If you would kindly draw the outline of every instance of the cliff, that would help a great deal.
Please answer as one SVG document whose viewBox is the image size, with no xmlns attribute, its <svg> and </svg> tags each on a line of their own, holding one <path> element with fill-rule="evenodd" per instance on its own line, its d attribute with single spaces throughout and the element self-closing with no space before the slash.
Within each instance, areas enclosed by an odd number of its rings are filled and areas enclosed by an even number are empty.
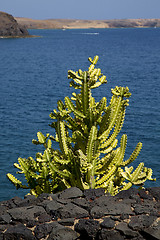
<svg viewBox="0 0 160 240">
<path fill-rule="evenodd" d="M 160 27 L 160 19 L 125 19 L 105 20 L 84 20 L 64 19 L 57 19 L 39 20 L 35 20 L 27 18 L 15 18 L 19 24 L 20 24 L 30 29 L 77 29 L 98 28 L 134 28 L 155 27 Z"/>
<path fill-rule="evenodd" d="M 9 13 L 1 12 L 0 10 L 0 37 L 24 37 L 29 36 L 29 34 L 25 26 L 23 26 L 18 23 L 17 22 L 12 15 L 8 14 Z"/>
</svg>

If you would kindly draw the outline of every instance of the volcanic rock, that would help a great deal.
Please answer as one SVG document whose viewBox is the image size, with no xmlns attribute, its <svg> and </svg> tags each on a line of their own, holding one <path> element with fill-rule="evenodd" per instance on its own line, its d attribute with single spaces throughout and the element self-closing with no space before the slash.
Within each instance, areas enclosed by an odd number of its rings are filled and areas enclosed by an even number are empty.
<svg viewBox="0 0 160 240">
<path fill-rule="evenodd" d="M 104 193 L 102 189 L 82 191 L 74 187 L 56 194 L 42 194 L 36 198 L 33 196 L 28 196 L 23 199 L 15 197 L 7 201 L 0 202 L 0 240 L 15 240 L 19 239 L 26 240 L 53 240 L 130 240 L 160 240 L 160 201 L 158 195 L 160 191 L 159 187 L 142 191 L 130 189 L 123 192 L 114 197 Z"/>
<path fill-rule="evenodd" d="M 29 34 L 26 28 L 26 27 L 23 26 L 17 23 L 17 22 L 12 15 L 11 15 L 7 13 L 3 12 L 0 11 L 0 37 L 25 37 L 29 36 Z"/>
</svg>

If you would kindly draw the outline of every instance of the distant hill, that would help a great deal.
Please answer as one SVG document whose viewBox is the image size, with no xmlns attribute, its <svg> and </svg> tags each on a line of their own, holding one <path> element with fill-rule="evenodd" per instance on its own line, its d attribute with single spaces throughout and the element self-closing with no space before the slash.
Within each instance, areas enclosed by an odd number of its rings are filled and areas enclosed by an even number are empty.
<svg viewBox="0 0 160 240">
<path fill-rule="evenodd" d="M 27 18 L 20 18 L 16 17 L 17 22 L 22 25 L 29 29 L 67 29 L 96 28 L 133 28 L 156 27 L 160 27 L 160 19 L 130 19 L 102 20 L 85 20 L 65 19 L 55 19 L 39 20 L 35 20 Z"/>
<path fill-rule="evenodd" d="M 1 12 L 0 10 L 0 37 L 22 37 L 29 36 L 29 34 L 25 26 L 23 24 L 23 26 L 18 23 L 17 22 L 12 15 L 8 14 L 9 13 Z"/>
</svg>

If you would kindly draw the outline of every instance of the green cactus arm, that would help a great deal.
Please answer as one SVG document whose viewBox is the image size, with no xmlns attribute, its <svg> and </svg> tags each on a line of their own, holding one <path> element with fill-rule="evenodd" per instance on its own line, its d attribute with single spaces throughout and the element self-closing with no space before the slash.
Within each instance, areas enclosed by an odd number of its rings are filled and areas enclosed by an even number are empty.
<svg viewBox="0 0 160 240">
<path fill-rule="evenodd" d="M 99 81 L 103 84 L 103 83 L 107 83 L 106 76 L 105 75 L 103 76 L 100 78 L 99 77 Z"/>
<path fill-rule="evenodd" d="M 109 123 L 109 119 L 111 112 L 111 108 L 109 105 L 106 110 L 105 111 L 105 112 L 102 117 L 100 124 L 99 122 L 99 127 L 100 127 L 98 132 L 98 136 L 100 136 L 107 128 Z"/>
<path fill-rule="evenodd" d="M 77 110 L 81 112 L 82 110 L 82 102 L 79 96 L 77 96 L 76 101 L 76 106 Z"/>
<path fill-rule="evenodd" d="M 97 130 L 96 126 L 92 126 L 91 130 L 90 131 L 87 145 L 86 152 L 88 162 L 90 163 L 92 162 L 93 154 L 94 147 L 94 143 L 96 139 L 97 134 Z"/>
<path fill-rule="evenodd" d="M 62 177 L 66 179 L 70 178 L 71 174 L 71 173 L 66 170 L 65 172 L 58 169 L 58 167 L 57 167 L 52 163 L 50 161 L 49 165 L 50 169 L 52 175 L 55 175 L 55 171 L 56 172 Z"/>
<path fill-rule="evenodd" d="M 129 158 L 129 159 L 123 162 L 122 161 L 122 166 L 127 166 L 128 165 L 135 160 L 138 156 L 140 152 L 142 147 L 142 143 L 140 142 L 139 142 L 136 147 L 135 149 Z"/>
<path fill-rule="evenodd" d="M 18 161 L 21 167 L 22 172 L 27 176 L 25 177 L 29 176 L 29 170 L 28 172 L 29 168 L 25 160 L 26 159 L 18 158 Z"/>
<path fill-rule="evenodd" d="M 42 157 L 44 161 L 49 162 L 50 162 L 51 158 L 51 154 L 49 150 L 47 148 L 44 152 L 43 157 Z"/>
<path fill-rule="evenodd" d="M 70 130 L 71 129 L 73 131 L 80 127 L 75 120 L 76 119 L 74 119 L 69 115 L 66 119 L 67 123 L 68 121 L 67 128 L 68 126 Z"/>
<path fill-rule="evenodd" d="M 51 193 L 52 189 L 51 187 L 51 183 L 49 181 L 45 181 L 42 185 L 43 191 L 41 192 L 46 193 Z"/>
<path fill-rule="evenodd" d="M 32 143 L 38 145 L 39 144 L 43 144 L 45 148 L 46 146 L 46 141 L 49 136 L 49 134 L 46 134 L 46 138 L 41 132 L 37 132 L 38 141 L 34 139 L 33 138 Z"/>
<path fill-rule="evenodd" d="M 97 68 L 93 69 L 90 73 L 90 78 L 91 78 L 97 75 L 98 69 Z"/>
<path fill-rule="evenodd" d="M 21 166 L 19 164 L 15 163 L 14 162 L 14 167 L 15 167 L 20 170 L 21 170 Z"/>
<path fill-rule="evenodd" d="M 68 150 L 67 139 L 65 126 L 63 121 L 59 120 L 58 119 L 56 131 L 57 131 L 59 141 L 59 145 L 62 152 L 63 153 L 66 155 L 68 154 Z"/>
<path fill-rule="evenodd" d="M 87 110 L 86 120 L 87 121 L 85 121 L 88 127 L 88 129 L 92 129 L 90 128 L 96 123 L 96 119 L 98 118 L 97 114 L 94 109 L 90 108 Z"/>
<path fill-rule="evenodd" d="M 107 189 L 107 191 L 112 195 L 114 191 L 113 181 L 111 180 L 110 179 Z"/>
<path fill-rule="evenodd" d="M 90 57 L 87 59 L 94 65 L 98 62 L 99 56 L 96 55 L 92 61 L 92 58 Z"/>
<path fill-rule="evenodd" d="M 74 105 L 70 99 L 68 98 L 70 97 L 65 97 L 65 101 L 66 105 L 69 110 L 70 111 L 74 112 L 75 115 L 81 118 L 85 118 L 84 113 L 83 115 L 80 111 L 76 110 L 76 109 Z"/>
<path fill-rule="evenodd" d="M 124 97 L 129 98 L 131 96 L 131 92 L 130 94 L 129 89 L 128 87 L 120 87 L 116 86 L 115 89 L 111 89 L 112 94 L 114 94 L 116 96 L 121 96 L 123 99 Z"/>
<path fill-rule="evenodd" d="M 8 179 L 12 182 L 11 183 L 15 185 L 17 189 L 21 188 L 25 189 L 29 189 L 29 187 L 26 187 L 28 186 L 21 184 L 23 183 L 12 175 L 13 174 L 8 173 L 7 175 Z"/>
<path fill-rule="evenodd" d="M 73 79 L 75 82 L 76 83 L 80 85 L 82 85 L 82 81 L 77 78 L 73 78 Z"/>
<path fill-rule="evenodd" d="M 65 110 L 65 106 L 63 102 L 60 100 L 58 100 L 57 105 L 58 110 L 61 111 Z"/>
<path fill-rule="evenodd" d="M 118 148 L 116 149 L 116 153 L 113 159 L 113 161 L 111 161 L 109 166 L 112 166 L 113 164 L 118 167 L 122 164 L 121 163 L 123 160 L 125 152 L 127 139 L 127 136 L 124 134 L 121 139 L 121 143 L 120 148 Z M 117 140 L 116 138 L 115 141 Z"/>
<path fill-rule="evenodd" d="M 74 87 L 76 89 L 81 89 L 81 85 L 77 84 L 72 80 L 71 82 L 70 80 L 70 87 Z"/>
<path fill-rule="evenodd" d="M 72 137 L 73 142 L 75 142 L 79 143 L 80 141 L 84 141 L 86 139 L 83 133 L 82 132 L 82 131 L 77 130 L 73 132 Z"/>
<path fill-rule="evenodd" d="M 117 104 L 116 104 L 112 119 L 111 120 L 107 130 L 102 133 L 99 137 L 99 139 L 106 139 L 108 136 L 110 132 L 115 124 L 117 118 L 121 109 L 122 105 L 122 103 L 121 98 L 117 98 Z"/>
<path fill-rule="evenodd" d="M 90 73 L 94 70 L 95 66 L 94 64 L 91 64 L 88 69 L 89 74 Z"/>
<path fill-rule="evenodd" d="M 100 101 L 96 107 L 97 112 L 100 114 L 107 109 L 106 108 L 107 101 L 106 97 L 103 97 Z"/>
<path fill-rule="evenodd" d="M 134 182 L 138 180 L 138 177 L 141 173 L 143 169 L 144 165 L 143 161 L 142 163 L 140 163 L 133 173 L 131 175 L 131 180 L 130 178 L 131 182 Z"/>
<path fill-rule="evenodd" d="M 77 74 L 79 73 L 77 73 L 71 70 L 69 70 L 68 72 L 68 76 L 69 80 L 70 78 L 74 80 L 75 79 L 81 80 L 83 78 Z"/>
<path fill-rule="evenodd" d="M 131 176 L 126 172 L 122 172 L 121 174 L 123 177 L 124 178 L 129 181 L 130 181 Z"/>
<path fill-rule="evenodd" d="M 43 180 L 48 178 L 49 173 L 47 168 L 46 163 L 42 163 L 41 173 L 40 174 L 40 178 L 44 179 Z"/>
<path fill-rule="evenodd" d="M 104 139 L 101 140 L 102 143 L 100 145 L 100 149 L 102 149 L 108 147 L 114 140 L 117 136 L 121 130 L 124 122 L 125 112 L 126 111 L 122 112 L 121 112 L 118 118 L 113 132 L 105 142 L 103 144 Z"/>
<path fill-rule="evenodd" d="M 37 132 L 38 141 L 43 144 L 44 142 L 45 144 L 46 139 L 44 135 L 40 132 Z"/>
<path fill-rule="evenodd" d="M 118 165 L 116 166 L 120 166 L 124 158 L 126 148 L 127 142 L 127 135 L 125 134 L 123 134 L 121 138 L 120 149 L 120 155 L 119 159 L 116 164 Z"/>
<path fill-rule="evenodd" d="M 130 182 L 126 183 L 124 185 L 120 190 L 121 191 L 127 190 L 132 187 L 132 183 Z"/>
<path fill-rule="evenodd" d="M 66 187 L 67 188 L 71 188 L 72 187 L 70 183 L 65 179 L 63 177 L 62 181 Z"/>
<path fill-rule="evenodd" d="M 104 182 L 108 179 L 114 174 L 115 174 L 117 167 L 116 166 L 112 166 L 111 169 L 109 169 L 108 173 L 101 177 L 96 183 L 98 185 L 102 184 Z"/>
<path fill-rule="evenodd" d="M 65 164 L 69 164 L 70 160 L 64 159 L 62 159 L 58 156 L 54 155 L 54 161 L 57 163 L 64 165 Z"/>
<path fill-rule="evenodd" d="M 80 148 L 78 151 L 77 149 L 78 155 L 79 153 L 79 158 L 83 160 L 85 161 L 83 162 L 87 162 L 87 157 Z"/>
<path fill-rule="evenodd" d="M 133 166 L 129 167 L 130 168 L 126 167 L 125 168 L 125 172 L 122 171 L 121 174 L 123 177 L 124 178 L 129 181 L 131 180 L 131 173 L 133 170 Z"/>
<path fill-rule="evenodd" d="M 98 175 L 100 174 L 103 175 L 111 164 L 111 163 L 113 160 L 116 154 L 116 151 L 115 150 L 111 152 L 112 153 L 106 154 L 103 158 L 99 159 L 101 160 L 97 163 L 96 170 L 95 174 Z"/>
<path fill-rule="evenodd" d="M 87 77 L 87 72 L 84 72 L 83 83 L 82 82 L 81 94 L 82 104 L 83 114 L 86 115 L 87 110 L 89 107 L 89 94 L 90 96 L 89 91 L 89 89 L 87 79 L 88 75 Z"/>
<path fill-rule="evenodd" d="M 105 181 L 101 184 L 99 186 L 96 182 L 96 184 L 95 188 L 104 188 L 106 191 L 108 187 L 110 181 L 113 181 L 114 177 L 114 174 L 112 175 Z"/>
<path fill-rule="evenodd" d="M 52 143 L 51 139 L 48 139 L 47 146 L 47 148 L 51 149 L 52 147 Z"/>
<path fill-rule="evenodd" d="M 142 184 L 147 180 L 155 181 L 157 179 L 153 179 L 152 176 L 152 169 L 150 168 L 143 168 L 143 172 L 141 172 L 141 175 L 140 173 L 136 181 L 133 182 L 133 184 L 137 185 L 141 185 Z"/>
<path fill-rule="evenodd" d="M 146 175 L 147 179 L 152 181 L 156 181 L 156 178 L 153 179 L 152 176 L 153 172 L 151 168 L 143 168 L 146 169 L 145 173 L 146 171 Z"/>
<path fill-rule="evenodd" d="M 93 89 L 98 87 L 103 83 L 100 82 L 97 82 L 89 88 Z"/>
</svg>

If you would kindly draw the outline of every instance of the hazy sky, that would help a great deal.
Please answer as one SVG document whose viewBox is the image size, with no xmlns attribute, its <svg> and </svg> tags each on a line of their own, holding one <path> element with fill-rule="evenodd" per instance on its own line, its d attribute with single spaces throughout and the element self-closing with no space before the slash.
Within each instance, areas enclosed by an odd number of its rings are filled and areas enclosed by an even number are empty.
<svg viewBox="0 0 160 240">
<path fill-rule="evenodd" d="M 26 17 L 36 19 L 61 18 L 76 19 L 111 19 L 134 18 L 160 18 L 160 0 L 0 0 L 0 11 L 4 11 L 9 13 L 16 17 Z"/>
</svg>

